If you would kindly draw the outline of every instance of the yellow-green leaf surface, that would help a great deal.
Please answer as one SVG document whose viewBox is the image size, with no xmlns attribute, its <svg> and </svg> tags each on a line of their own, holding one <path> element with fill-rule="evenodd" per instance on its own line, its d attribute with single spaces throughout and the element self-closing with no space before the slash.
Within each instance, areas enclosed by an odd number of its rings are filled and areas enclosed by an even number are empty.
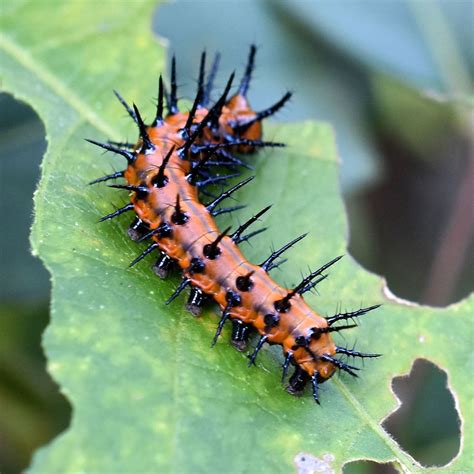
<svg viewBox="0 0 474 474">
<path fill-rule="evenodd" d="M 332 314 L 341 303 L 347 309 L 384 302 L 382 309 L 364 316 L 360 327 L 345 336 L 350 344 L 357 337 L 360 350 L 384 353 L 384 358 L 367 362 L 358 381 L 341 375 L 321 387 L 322 407 L 316 406 L 309 394 L 293 399 L 280 387 L 280 355 L 276 347 L 262 351 L 257 367 L 248 369 L 246 355 L 236 352 L 227 342 L 228 330 L 214 349 L 209 348 L 217 320 L 211 310 L 197 320 L 184 311 L 182 297 L 169 307 L 163 303 L 179 280 L 161 282 L 149 269 L 150 260 L 131 270 L 126 265 L 142 250 L 124 234 L 129 216 L 98 225 L 96 220 L 127 200 L 125 195 L 101 185 L 87 186 L 88 181 L 124 164 L 117 158 L 104 155 L 84 142 L 83 138 L 123 140 L 137 135 L 110 91 L 116 88 L 139 104 L 147 117 L 152 117 L 157 74 L 164 69 L 165 52 L 150 32 L 151 0 L 130 2 L 54 2 L 20 1 L 3 3 L 1 50 L 2 88 L 34 107 L 46 125 L 48 144 L 41 182 L 35 197 L 35 222 L 32 232 L 33 248 L 51 272 L 53 285 L 51 323 L 43 339 L 50 371 L 74 406 L 71 426 L 65 433 L 35 455 L 31 472 L 146 472 L 211 473 L 292 472 L 299 452 L 325 459 L 336 472 L 349 460 L 368 458 L 381 461 L 395 461 L 398 468 L 408 472 L 422 469 L 380 428 L 380 421 L 398 406 L 390 387 L 392 377 L 408 373 L 415 358 L 425 357 L 447 371 L 449 386 L 455 396 L 463 425 L 463 450 L 447 469 L 453 472 L 471 472 L 472 429 L 464 429 L 473 395 L 471 351 L 469 347 L 474 298 L 442 310 L 412 306 L 387 298 L 383 280 L 362 270 L 348 255 L 331 272 L 330 278 L 320 285 L 320 294 L 307 296 L 311 305 L 323 314 Z M 333 134 L 330 125 L 308 123 L 271 127 L 265 136 L 287 142 L 288 148 L 254 157 L 257 178 L 238 195 L 255 211 L 272 202 L 274 206 L 264 223 L 272 230 L 243 249 L 251 261 L 262 261 L 272 245 L 278 246 L 307 230 L 311 234 L 289 254 L 290 260 L 275 277 L 283 284 L 293 285 L 310 264 L 312 269 L 345 252 L 348 231 L 338 185 L 338 167 Z M 252 211 L 244 210 L 242 219 Z"/>
</svg>

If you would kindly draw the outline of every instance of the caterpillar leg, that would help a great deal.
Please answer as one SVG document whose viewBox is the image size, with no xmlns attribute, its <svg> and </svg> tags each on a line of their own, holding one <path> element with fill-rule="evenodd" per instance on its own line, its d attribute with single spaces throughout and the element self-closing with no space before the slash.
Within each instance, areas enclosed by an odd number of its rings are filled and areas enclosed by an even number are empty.
<svg viewBox="0 0 474 474">
<path fill-rule="evenodd" d="M 161 279 L 165 279 L 168 275 L 171 268 L 173 264 L 173 260 L 168 256 L 166 254 L 162 254 L 155 263 L 152 268 L 155 274 L 161 278 Z"/>
<path fill-rule="evenodd" d="M 186 310 L 190 312 L 193 316 L 197 317 L 200 316 L 204 302 L 206 301 L 206 296 L 203 291 L 196 287 L 192 287 L 189 296 L 188 300 L 186 304 Z"/>
<path fill-rule="evenodd" d="M 243 322 L 237 319 L 232 319 L 232 331 L 231 342 L 234 347 L 240 352 L 245 351 L 248 345 L 248 342 L 251 330 L 251 325 L 243 323 Z"/>
<path fill-rule="evenodd" d="M 292 395 L 296 396 L 300 396 L 302 395 L 307 382 L 309 381 L 310 377 L 307 372 L 302 369 L 298 366 L 296 366 L 293 375 L 290 377 L 288 386 L 286 387 L 286 391 Z"/>
<path fill-rule="evenodd" d="M 149 230 L 147 226 L 138 218 L 136 218 L 132 223 L 129 228 L 128 227 L 127 233 L 131 240 L 136 241 L 138 240 L 149 232 Z"/>
</svg>

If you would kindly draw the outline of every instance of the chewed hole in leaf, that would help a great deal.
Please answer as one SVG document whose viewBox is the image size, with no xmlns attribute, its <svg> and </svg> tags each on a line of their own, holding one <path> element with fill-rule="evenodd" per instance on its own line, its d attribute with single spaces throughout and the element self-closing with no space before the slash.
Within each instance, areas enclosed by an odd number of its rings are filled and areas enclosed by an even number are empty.
<svg viewBox="0 0 474 474">
<path fill-rule="evenodd" d="M 399 409 L 387 418 L 383 423 L 384 429 L 394 437 L 401 447 L 423 466 L 443 466 L 450 462 L 459 452 L 460 444 L 460 419 L 455 407 L 455 401 L 452 393 L 447 386 L 447 373 L 426 359 L 418 359 L 414 362 L 410 375 L 394 378 L 392 384 L 394 392 L 401 402 Z"/>
<path fill-rule="evenodd" d="M 68 427 L 72 408 L 48 372 L 41 342 L 41 335 L 49 321 L 48 302 L 50 284 L 48 274 L 39 260 L 33 257 L 29 248 L 28 235 L 32 217 L 31 200 L 40 173 L 40 163 L 46 148 L 45 130 L 43 122 L 33 108 L 9 94 L 1 92 L 0 96 L 1 124 L 0 148 L 2 207 L 2 233 L 1 237 L 2 259 L 2 301 L 0 308 L 0 472 L 22 472 L 30 463 L 34 450 L 49 442 Z"/>
<path fill-rule="evenodd" d="M 343 468 L 343 474 L 395 474 L 398 472 L 392 463 L 378 463 L 371 461 L 356 461 L 345 464 Z"/>
<path fill-rule="evenodd" d="M 294 459 L 297 474 L 313 474 L 317 473 L 330 474 L 334 474 L 333 464 L 335 457 L 331 454 L 327 453 L 320 457 L 317 457 L 311 454 L 302 452 L 296 455 Z"/>
</svg>

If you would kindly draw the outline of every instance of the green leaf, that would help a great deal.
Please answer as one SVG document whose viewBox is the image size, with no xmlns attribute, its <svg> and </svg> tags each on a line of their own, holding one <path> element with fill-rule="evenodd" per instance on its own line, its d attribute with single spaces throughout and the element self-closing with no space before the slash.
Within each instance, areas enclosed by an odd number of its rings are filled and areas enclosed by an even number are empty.
<svg viewBox="0 0 474 474">
<path fill-rule="evenodd" d="M 141 104 L 149 117 L 153 113 L 148 99 L 156 94 L 156 73 L 163 70 L 165 56 L 148 31 L 152 1 L 125 2 L 120 9 L 115 2 L 58 2 L 47 16 L 34 2 L 7 2 L 2 23 L 1 61 L 4 68 L 2 83 L 4 89 L 32 105 L 44 121 L 49 145 L 35 202 L 35 223 L 32 230 L 33 251 L 40 256 L 51 273 L 53 286 L 51 323 L 43 339 L 51 372 L 74 407 L 71 428 L 35 456 L 32 472 L 291 472 L 303 452 L 325 459 L 337 471 L 348 460 L 369 458 L 383 462 L 393 460 L 406 472 L 420 469 L 380 427 L 380 421 L 398 405 L 389 387 L 392 377 L 408 373 L 415 357 L 427 358 L 445 370 L 463 420 L 468 416 L 473 390 L 465 375 L 473 372 L 467 317 L 473 314 L 474 298 L 445 309 L 418 307 L 390 297 L 382 279 L 363 270 L 347 255 L 320 287 L 320 295 L 307 296 L 311 305 L 324 315 L 333 313 L 341 301 L 346 309 L 383 302 L 383 308 L 366 316 L 349 341 L 358 336 L 360 349 L 384 353 L 384 358 L 367 362 L 359 380 L 338 376 L 321 387 L 322 408 L 315 405 L 309 394 L 301 398 L 290 397 L 280 386 L 280 352 L 277 347 L 262 351 L 257 368 L 248 369 L 246 356 L 230 348 L 227 329 L 214 349 L 209 348 L 217 320 L 211 310 L 196 320 L 182 309 L 182 297 L 169 307 L 163 303 L 178 281 L 162 282 L 144 265 L 128 270 L 127 265 L 141 249 L 125 237 L 126 216 L 98 225 L 97 219 L 125 201 L 127 197 L 101 185 L 87 186 L 88 181 L 124 164 L 92 148 L 82 138 L 119 139 L 136 135 L 110 91 L 114 88 Z M 257 262 L 267 255 L 272 242 L 276 246 L 307 230 L 311 234 L 290 253 L 291 260 L 275 278 L 290 286 L 309 265 L 313 268 L 346 251 L 347 226 L 338 186 L 336 150 L 330 125 L 303 123 L 269 128 L 265 136 L 288 142 L 288 148 L 255 156 L 257 179 L 238 195 L 256 211 L 271 202 L 275 205 L 264 222 L 272 232 L 243 249 L 251 261 Z M 453 471 L 470 472 L 473 431 L 465 430 L 462 454 L 449 466 Z"/>
</svg>

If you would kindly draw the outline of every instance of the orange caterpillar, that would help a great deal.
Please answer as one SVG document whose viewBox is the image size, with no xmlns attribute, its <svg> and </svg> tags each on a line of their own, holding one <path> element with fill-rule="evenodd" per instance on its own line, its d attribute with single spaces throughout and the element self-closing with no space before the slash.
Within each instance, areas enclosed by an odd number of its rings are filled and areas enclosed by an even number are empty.
<svg viewBox="0 0 474 474">
<path fill-rule="evenodd" d="M 197 317 L 206 299 L 212 299 L 220 306 L 222 313 L 213 343 L 217 340 L 226 321 L 232 321 L 232 344 L 240 351 L 245 351 L 251 329 L 259 333 L 260 338 L 250 358 L 250 367 L 264 343 L 281 345 L 285 356 L 282 381 L 290 365 L 296 367 L 287 388 L 290 394 L 300 395 L 310 379 L 314 398 L 319 404 L 318 385 L 328 379 L 339 369 L 355 377 L 357 368 L 337 358 L 337 353 L 362 358 L 379 356 L 336 346 L 330 333 L 357 326 L 334 324 L 341 321 L 351 320 L 378 307 L 374 306 L 324 318 L 307 306 L 302 295 L 313 288 L 326 277 L 324 271 L 342 257 L 337 257 L 306 277 L 293 289 L 282 288 L 270 278 L 269 271 L 283 262 L 276 259 L 305 236 L 300 236 L 273 253 L 259 265 L 248 263 L 237 245 L 262 231 L 243 234 L 270 206 L 257 213 L 232 233 L 229 228 L 221 231 L 214 220 L 215 216 L 244 207 L 218 208 L 220 203 L 253 178 L 248 178 L 216 197 L 207 205 L 200 203 L 199 194 L 206 186 L 224 182 L 235 174 L 221 176 L 211 169 L 234 168 L 247 165 L 232 153 L 250 153 L 257 147 L 278 146 L 283 144 L 261 141 L 262 130 L 261 121 L 281 108 L 292 97 L 288 91 L 278 103 L 261 112 L 253 112 L 246 97 L 253 69 L 256 49 L 252 45 L 244 76 L 236 93 L 227 100 L 234 78 L 232 74 L 220 98 L 208 109 L 208 104 L 218 63 L 218 55 L 205 82 L 205 53 L 202 54 L 196 98 L 189 113 L 179 112 L 177 105 L 176 69 L 174 57 L 172 63 L 170 94 L 166 92 L 160 75 L 156 117 L 151 125 L 145 125 L 136 106 L 130 107 L 116 91 L 117 97 L 138 126 L 140 137 L 137 144 L 89 142 L 125 157 L 129 163 L 126 170 L 97 179 L 95 183 L 123 177 L 127 184 L 109 186 L 131 191 L 131 203 L 102 218 L 107 220 L 131 210 L 138 216 L 128 233 L 136 241 L 151 240 L 151 244 L 131 265 L 136 263 L 156 249 L 162 254 L 153 268 L 159 277 L 165 278 L 171 266 L 179 266 L 184 278 L 168 303 L 187 287 L 191 288 L 187 309 Z M 168 112 L 164 117 L 164 100 L 166 99 Z"/>
</svg>

